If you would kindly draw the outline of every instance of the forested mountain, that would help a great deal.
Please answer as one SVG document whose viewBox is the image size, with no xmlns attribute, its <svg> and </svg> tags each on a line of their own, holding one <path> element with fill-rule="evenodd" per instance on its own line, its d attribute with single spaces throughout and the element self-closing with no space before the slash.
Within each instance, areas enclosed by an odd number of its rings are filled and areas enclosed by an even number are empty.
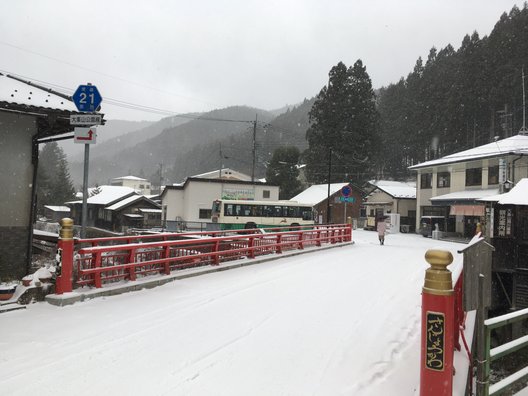
<svg viewBox="0 0 528 396">
<path fill-rule="evenodd" d="M 105 125 L 98 126 L 97 140 L 98 144 L 93 149 L 97 150 L 107 142 L 133 131 L 144 129 L 156 123 L 155 122 L 149 121 L 138 121 L 116 120 L 108 120 Z M 59 145 L 70 160 L 71 161 L 82 161 L 82 157 L 84 150 L 84 145 L 80 144 L 75 144 L 70 140 L 60 141 Z"/>
<path fill-rule="evenodd" d="M 169 176 L 170 180 L 179 181 L 188 176 L 224 167 L 230 167 L 250 175 L 252 174 L 253 160 L 253 124 L 246 124 L 242 130 L 231 134 L 226 137 L 219 136 L 215 139 L 210 139 L 179 156 L 173 162 L 174 166 Z M 270 113 L 259 113 L 255 137 L 256 146 L 255 177 L 260 178 L 265 177 L 267 164 L 276 148 L 287 146 L 296 146 L 302 151 L 308 146 L 305 137 L 308 126 L 308 113 L 313 103 L 313 99 L 309 100 L 305 99 L 303 103 L 280 115 L 271 121 L 272 117 Z"/>
<path fill-rule="evenodd" d="M 100 155 L 94 150 L 94 155 L 90 155 L 90 165 L 89 184 L 107 184 L 112 178 L 131 174 L 137 176 L 149 178 L 153 181 L 159 180 L 159 174 L 160 164 L 164 171 L 163 178 L 166 183 L 179 181 L 183 177 L 202 172 L 201 160 L 206 164 L 211 161 L 211 153 L 202 149 L 214 142 L 215 152 L 214 158 L 218 158 L 218 141 L 253 129 L 253 121 L 257 115 L 260 124 L 269 122 L 274 116 L 262 110 L 241 106 L 235 106 L 206 113 L 183 124 L 166 128 L 159 133 L 132 146 L 127 146 L 117 142 L 110 146 L 109 150 Z M 71 172 L 77 186 L 82 182 L 82 162 L 72 163 Z M 244 138 L 238 137 L 234 140 L 238 142 Z M 246 150 L 244 145 L 240 150 Z"/>
<path fill-rule="evenodd" d="M 98 143 L 91 148 L 90 156 L 93 158 L 111 156 L 116 152 L 136 145 L 160 134 L 163 130 L 181 125 L 190 121 L 191 119 L 200 115 L 199 113 L 190 113 L 179 116 L 173 116 L 164 118 L 156 122 L 130 122 L 119 120 L 108 120 L 106 124 L 97 128 L 97 137 Z M 83 162 L 83 154 L 79 153 L 78 155 L 72 158 L 72 161 Z"/>
<path fill-rule="evenodd" d="M 409 174 L 407 167 L 413 164 L 490 142 L 495 135 L 503 138 L 517 133 L 522 125 L 522 68 L 528 73 L 528 11 L 526 3 L 522 10 L 515 7 L 507 14 L 502 15 L 489 36 L 481 38 L 476 32 L 463 38 L 460 48 L 456 51 L 451 45 L 439 50 L 432 48 L 425 63 L 419 57 L 412 73 L 398 82 L 380 90 L 378 101 L 378 110 L 381 116 L 382 160 L 379 165 L 379 176 L 400 179 Z"/>
<path fill-rule="evenodd" d="M 522 10 L 516 7 L 501 16 L 490 35 L 482 38 L 476 32 L 463 38 L 457 50 L 451 45 L 441 49 L 432 48 L 426 60 L 417 59 L 415 67 L 406 78 L 374 92 L 364 66 L 359 59 L 342 82 L 329 80 L 331 84 L 352 84 L 352 90 L 343 88 L 344 95 L 335 90 L 341 104 L 333 106 L 334 120 L 323 99 L 330 87 L 324 87 L 318 95 L 276 117 L 270 112 L 241 106 L 213 111 L 179 125 L 162 125 L 157 123 L 132 135 L 120 138 L 94 149 L 91 156 L 90 185 L 107 183 L 111 178 L 131 174 L 149 178 L 154 183 L 160 179 L 159 168 L 163 169 L 164 184 L 178 182 L 187 176 L 228 166 L 251 175 L 253 166 L 253 122 L 257 115 L 255 177 L 260 178 L 266 174 L 266 167 L 276 148 L 293 145 L 303 152 L 302 161 L 314 160 L 308 175 L 310 183 L 323 182 L 327 179 L 328 150 L 331 145 L 333 154 L 332 177 L 359 179 L 370 177 L 403 179 L 413 174 L 406 168 L 411 165 L 489 142 L 496 136 L 503 138 L 517 133 L 522 125 L 522 68 L 528 75 L 528 11 L 526 3 Z M 336 140 L 314 129 L 306 135 L 310 125 L 309 113 L 313 122 L 321 122 L 323 129 L 340 129 Z M 70 170 L 77 186 L 81 184 L 82 162 L 78 161 Z M 323 145 L 326 150 L 308 149 L 309 140 L 314 146 Z"/>
</svg>

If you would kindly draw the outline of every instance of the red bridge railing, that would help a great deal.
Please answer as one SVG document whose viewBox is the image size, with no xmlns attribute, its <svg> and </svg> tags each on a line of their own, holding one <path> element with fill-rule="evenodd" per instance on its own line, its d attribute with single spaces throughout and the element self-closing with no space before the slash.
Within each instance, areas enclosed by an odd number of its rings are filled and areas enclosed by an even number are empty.
<svg viewBox="0 0 528 396">
<path fill-rule="evenodd" d="M 78 248 L 71 260 L 74 287 L 89 286 L 99 288 L 118 281 L 127 280 L 132 281 L 151 274 L 169 274 L 173 271 L 187 268 L 210 265 L 218 265 L 222 263 L 243 258 L 253 259 L 258 256 L 281 253 L 285 251 L 303 249 L 307 247 L 346 242 L 351 241 L 352 229 L 350 224 L 340 224 L 309 227 L 292 227 L 285 231 L 281 227 L 280 232 L 262 233 L 258 230 L 242 230 L 238 232 L 202 232 L 179 234 L 163 234 L 74 240 Z M 57 294 L 72 290 L 71 280 L 59 275 L 57 279 Z M 63 269 L 68 266 L 68 257 L 62 256 L 62 273 L 68 273 Z"/>
</svg>

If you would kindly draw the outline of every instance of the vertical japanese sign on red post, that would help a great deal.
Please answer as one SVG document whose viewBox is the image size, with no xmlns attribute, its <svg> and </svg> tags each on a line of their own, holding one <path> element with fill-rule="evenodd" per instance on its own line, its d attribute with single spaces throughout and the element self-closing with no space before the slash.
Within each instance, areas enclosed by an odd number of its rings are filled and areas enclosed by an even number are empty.
<svg viewBox="0 0 528 396">
<path fill-rule="evenodd" d="M 60 222 L 61 228 L 59 232 L 57 255 L 57 270 L 56 287 L 55 294 L 61 294 L 72 291 L 73 256 L 74 245 L 73 234 L 73 220 L 69 218 L 63 218 Z"/>
<path fill-rule="evenodd" d="M 451 273 L 446 267 L 452 263 L 453 257 L 450 252 L 441 250 L 427 250 L 425 258 L 431 266 L 426 272 L 424 285 L 422 291 L 421 358 L 420 371 L 420 396 L 451 396 L 453 384 L 454 330 L 454 294 Z"/>
</svg>

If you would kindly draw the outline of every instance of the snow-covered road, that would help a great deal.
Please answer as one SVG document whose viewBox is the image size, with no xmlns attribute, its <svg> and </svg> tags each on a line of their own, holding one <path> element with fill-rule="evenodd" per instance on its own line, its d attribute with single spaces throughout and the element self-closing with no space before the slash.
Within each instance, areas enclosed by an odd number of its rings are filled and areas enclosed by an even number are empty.
<svg viewBox="0 0 528 396">
<path fill-rule="evenodd" d="M 353 233 L 354 245 L 332 249 L 178 281 L 153 289 L 81 303 L 61 308 L 42 303 L 32 305 L 25 310 L 0 315 L 0 395 L 231 395 L 413 395 L 418 384 L 420 297 L 426 265 L 424 254 L 428 248 L 442 248 L 452 251 L 457 266 L 462 260 L 456 252 L 462 245 L 405 234 L 388 235 L 385 246 L 379 246 L 376 233 L 359 230 Z"/>
</svg>

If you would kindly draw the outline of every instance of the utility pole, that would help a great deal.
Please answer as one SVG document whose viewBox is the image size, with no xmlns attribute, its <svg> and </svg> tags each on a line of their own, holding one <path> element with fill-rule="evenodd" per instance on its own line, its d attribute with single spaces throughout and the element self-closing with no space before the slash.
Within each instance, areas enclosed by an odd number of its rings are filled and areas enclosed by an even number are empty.
<svg viewBox="0 0 528 396">
<path fill-rule="evenodd" d="M 89 153 L 90 151 L 89 144 L 85 144 L 84 151 L 84 155 L 83 178 L 82 208 L 81 225 L 81 230 L 80 235 L 81 239 L 86 237 L 87 213 L 88 186 L 89 162 Z"/>
<path fill-rule="evenodd" d="M 257 115 L 256 113 L 255 120 L 253 123 L 253 139 L 252 158 L 252 170 L 251 181 L 253 182 L 255 181 L 255 177 L 256 157 L 256 135 L 257 119 Z"/>
<path fill-rule="evenodd" d="M 162 192 L 163 178 L 162 174 L 163 170 L 163 165 L 161 162 L 159 165 L 159 194 L 163 193 Z"/>
<path fill-rule="evenodd" d="M 219 149 L 220 161 L 219 178 L 220 179 L 222 175 L 223 163 L 223 158 L 221 146 L 221 143 L 219 143 Z"/>
<path fill-rule="evenodd" d="M 331 173 L 332 153 L 332 149 L 329 145 L 328 150 L 328 176 L 327 203 L 327 224 L 330 224 L 331 220 L 331 212 L 330 197 L 330 193 Z"/>
<path fill-rule="evenodd" d="M 524 66 L 522 69 L 522 81 L 523 101 L 523 122 L 521 130 L 521 134 L 524 135 L 528 134 L 528 131 L 526 127 L 526 112 L 525 93 L 525 85 L 524 81 L 525 79 L 524 70 Z"/>
</svg>

